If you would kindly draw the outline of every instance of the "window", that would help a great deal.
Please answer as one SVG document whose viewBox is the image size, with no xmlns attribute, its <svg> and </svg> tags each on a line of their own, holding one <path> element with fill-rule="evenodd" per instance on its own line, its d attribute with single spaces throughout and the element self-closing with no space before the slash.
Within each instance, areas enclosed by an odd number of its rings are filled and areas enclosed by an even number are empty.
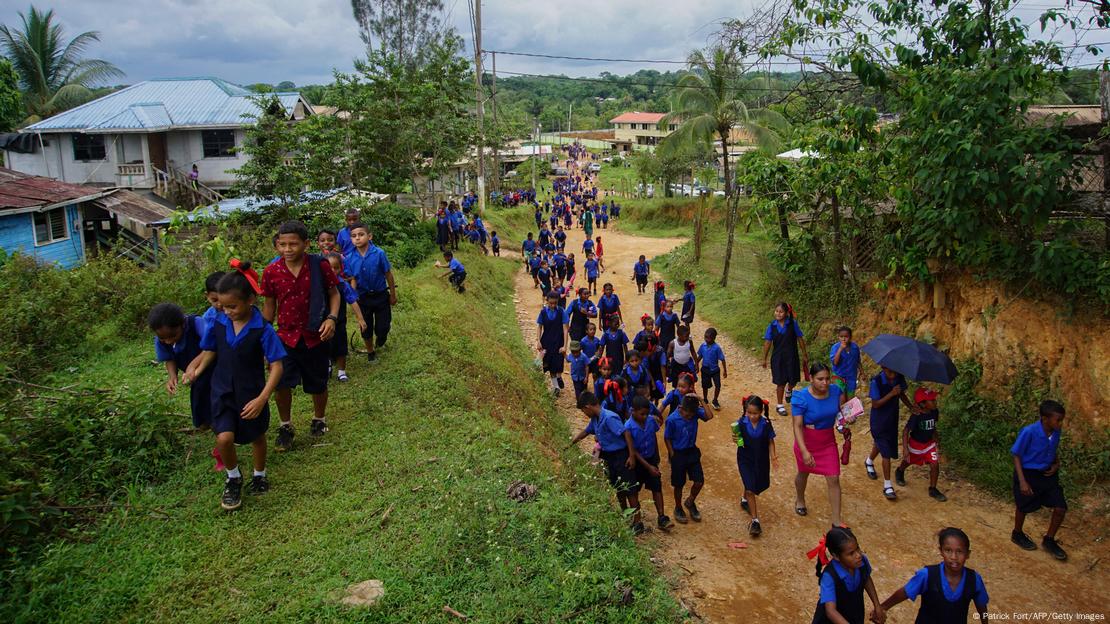
<svg viewBox="0 0 1110 624">
<path fill-rule="evenodd" d="M 233 130 L 202 130 L 203 157 L 208 158 L 235 157 L 235 135 Z"/>
<path fill-rule="evenodd" d="M 72 138 L 74 158 L 75 161 L 101 161 L 106 159 L 106 153 L 104 141 L 104 135 L 94 134 L 73 134 Z"/>
<path fill-rule="evenodd" d="M 44 212 L 33 213 L 34 236 L 36 245 L 44 245 L 69 238 L 65 208 L 57 208 Z"/>
<path fill-rule="evenodd" d="M 669 131 L 673 132 L 673 131 L 677 130 L 677 124 L 669 124 L 668 129 L 669 127 Z"/>
</svg>

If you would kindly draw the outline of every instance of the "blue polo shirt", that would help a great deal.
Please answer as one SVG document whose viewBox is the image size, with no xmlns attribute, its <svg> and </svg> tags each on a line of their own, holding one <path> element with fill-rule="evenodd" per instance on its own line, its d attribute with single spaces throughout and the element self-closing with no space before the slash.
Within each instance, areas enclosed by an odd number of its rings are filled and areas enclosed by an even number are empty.
<svg viewBox="0 0 1110 624">
<path fill-rule="evenodd" d="M 585 430 L 587 434 L 594 435 L 602 450 L 607 452 L 616 451 L 627 448 L 627 444 L 623 437 L 624 424 L 620 416 L 609 410 L 602 408 L 598 418 L 591 419 Z"/>
<path fill-rule="evenodd" d="M 582 352 L 576 357 L 572 352 L 566 356 L 566 360 L 571 363 L 570 377 L 574 381 L 585 381 L 587 377 L 588 367 L 591 357 Z"/>
<path fill-rule="evenodd" d="M 615 313 L 622 303 L 619 298 L 615 293 L 610 295 L 603 294 L 599 299 L 597 306 L 600 314 L 603 316 L 610 314 Z"/>
<path fill-rule="evenodd" d="M 522 247 L 526 253 L 530 253 L 534 251 L 536 247 L 536 242 L 532 239 L 527 239 L 522 243 Z"/>
<path fill-rule="evenodd" d="M 907 598 L 912 602 L 927 589 L 928 577 L 928 569 L 923 567 L 914 574 L 904 587 Z M 944 572 L 942 563 L 940 572 L 942 576 L 941 585 L 945 599 L 949 602 L 955 602 L 962 596 L 967 575 L 967 569 L 963 570 L 960 580 L 955 589 L 951 588 L 946 578 L 943 577 Z M 981 574 L 976 574 L 976 582 L 972 600 L 977 604 L 986 606 L 990 600 L 984 585 Z"/>
<path fill-rule="evenodd" d="M 592 359 L 596 356 L 602 342 L 601 338 L 595 337 L 591 337 L 587 335 L 582 337 L 579 341 L 582 347 L 582 353 Z"/>
<path fill-rule="evenodd" d="M 345 280 L 339 280 L 337 287 L 343 301 L 349 304 L 355 304 L 358 300 L 358 294 L 355 289 L 350 286 Z"/>
<path fill-rule="evenodd" d="M 670 406 L 673 411 L 677 412 L 683 396 L 677 388 L 669 391 L 662 400 L 659 406 L 659 410 L 663 410 Z"/>
<path fill-rule="evenodd" d="M 655 418 L 649 415 L 645 420 L 643 426 L 636 422 L 634 418 L 629 418 L 624 424 L 624 430 L 630 433 L 632 438 L 634 447 L 637 453 L 645 459 L 645 460 L 658 457 L 657 433 L 659 430 L 659 425 Z"/>
<path fill-rule="evenodd" d="M 351 239 L 350 230 L 348 227 L 344 227 L 337 233 L 336 242 L 341 254 L 345 256 L 355 250 L 355 247 Z"/>
<path fill-rule="evenodd" d="M 718 343 L 715 342 L 712 344 L 703 343 L 698 349 L 698 355 L 701 360 L 701 365 L 711 371 L 716 371 L 719 367 L 721 361 L 725 361 L 725 357 L 722 349 Z"/>
<path fill-rule="evenodd" d="M 870 572 L 871 567 L 867 556 L 863 555 L 861 568 L 850 572 L 836 560 L 829 561 L 833 572 L 839 576 L 848 592 L 854 592 L 859 590 L 863 576 L 861 571 L 865 569 Z M 822 573 L 820 581 L 820 591 L 819 604 L 823 604 L 836 601 L 835 583 L 831 576 Z"/>
<path fill-rule="evenodd" d="M 800 326 L 795 319 L 790 319 L 780 323 L 774 320 L 771 321 L 765 330 L 763 337 L 764 340 L 773 340 L 773 338 L 775 333 L 785 333 L 789 325 L 792 323 L 796 337 L 804 337 Z"/>
<path fill-rule="evenodd" d="M 706 420 L 706 411 L 699 407 L 695 418 L 688 420 L 682 417 L 679 411 L 672 412 L 665 421 L 664 439 L 670 440 L 674 450 L 682 450 L 692 448 L 696 446 L 698 427 L 699 421 Z"/>
<path fill-rule="evenodd" d="M 638 276 L 647 276 L 650 272 L 650 263 L 645 261 L 643 262 L 638 262 L 634 264 L 634 274 Z"/>
<path fill-rule="evenodd" d="M 182 327 L 182 334 L 180 339 L 172 345 L 166 345 L 155 335 L 154 342 L 154 349 L 157 362 L 175 361 L 182 373 L 189 362 L 177 361 L 186 350 L 190 342 L 199 346 L 200 341 L 206 333 L 207 324 L 202 317 L 185 315 L 185 323 Z"/>
<path fill-rule="evenodd" d="M 457 258 L 453 258 L 448 265 L 448 268 L 456 275 L 461 274 L 465 272 L 465 267 Z"/>
<path fill-rule="evenodd" d="M 387 289 L 386 273 L 391 272 L 392 268 L 384 250 L 371 243 L 364 254 L 360 253 L 357 249 L 343 260 L 348 274 L 356 280 L 356 286 L 359 294 L 366 294 L 370 292 L 381 292 Z"/>
<path fill-rule="evenodd" d="M 1039 420 L 1022 428 L 1019 433 L 1011 449 L 1011 454 L 1020 457 L 1024 469 L 1044 470 L 1050 467 L 1056 459 L 1061 436 L 1061 431 L 1053 431 L 1050 435 L 1046 435 Z"/>
<path fill-rule="evenodd" d="M 872 432 L 889 433 L 897 430 L 898 424 L 900 399 L 896 397 L 891 400 L 881 407 L 875 407 L 873 402 L 882 398 L 897 386 L 901 387 L 904 392 L 908 387 L 905 378 L 900 374 L 896 374 L 893 382 L 887 380 L 886 375 L 881 371 L 873 377 L 870 382 L 869 396 L 872 402 L 870 413 L 870 423 Z"/>
<path fill-rule="evenodd" d="M 840 399 L 842 391 L 838 385 L 830 384 L 827 398 L 819 399 L 812 396 L 808 387 L 793 392 L 791 400 L 791 410 L 792 416 L 802 416 L 805 425 L 810 425 L 817 429 L 829 429 L 833 427 L 840 407 Z"/>
<path fill-rule="evenodd" d="M 265 321 L 258 308 L 252 306 L 252 316 L 238 334 L 235 333 L 233 321 L 222 312 L 217 315 L 214 327 L 200 340 L 200 349 L 207 351 L 216 351 L 217 343 L 214 331 L 219 331 L 222 325 L 228 345 L 233 348 L 253 329 L 262 329 L 261 343 L 264 355 L 268 362 L 281 361 L 287 353 L 280 339 L 271 325 Z"/>
<path fill-rule="evenodd" d="M 594 259 L 587 259 L 584 264 L 584 268 L 589 279 L 596 279 L 598 276 L 598 262 Z"/>
<path fill-rule="evenodd" d="M 594 248 L 594 240 L 586 238 L 583 244 L 583 251 L 587 253 L 591 253 Z"/>
<path fill-rule="evenodd" d="M 831 344 L 829 355 L 829 359 L 832 370 L 834 374 L 843 378 L 846 382 L 850 391 L 854 391 L 857 385 L 861 353 L 859 346 L 855 343 L 851 341 L 841 354 L 839 364 L 834 363 L 834 358 L 840 345 L 839 341 Z"/>
</svg>

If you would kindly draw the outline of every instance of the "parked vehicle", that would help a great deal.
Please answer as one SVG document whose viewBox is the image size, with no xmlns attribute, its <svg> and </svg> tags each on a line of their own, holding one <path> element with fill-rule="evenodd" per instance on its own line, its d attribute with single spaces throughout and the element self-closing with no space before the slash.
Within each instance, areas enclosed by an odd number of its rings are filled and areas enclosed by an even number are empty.
<svg viewBox="0 0 1110 624">
<path fill-rule="evenodd" d="M 592 162 L 587 165 L 587 170 L 591 172 L 599 172 L 601 169 L 601 164 L 596 162 Z"/>
<path fill-rule="evenodd" d="M 564 167 L 553 167 L 552 174 L 557 177 L 564 177 L 569 176 L 569 171 Z"/>
</svg>

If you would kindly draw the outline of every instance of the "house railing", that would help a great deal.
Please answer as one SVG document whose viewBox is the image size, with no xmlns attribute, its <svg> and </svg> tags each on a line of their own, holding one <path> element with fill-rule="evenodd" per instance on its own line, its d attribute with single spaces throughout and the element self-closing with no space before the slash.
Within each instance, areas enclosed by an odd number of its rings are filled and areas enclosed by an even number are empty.
<svg viewBox="0 0 1110 624">
<path fill-rule="evenodd" d="M 117 176 L 135 176 L 146 177 L 146 163 L 135 163 L 133 164 L 121 164 L 117 165 Z"/>
<path fill-rule="evenodd" d="M 171 198 L 176 194 L 183 194 L 187 196 L 191 208 L 214 204 L 224 199 L 222 195 L 214 190 L 195 180 L 190 179 L 187 174 L 171 166 L 165 171 L 152 166 L 156 179 L 155 193 L 162 197 Z"/>
</svg>

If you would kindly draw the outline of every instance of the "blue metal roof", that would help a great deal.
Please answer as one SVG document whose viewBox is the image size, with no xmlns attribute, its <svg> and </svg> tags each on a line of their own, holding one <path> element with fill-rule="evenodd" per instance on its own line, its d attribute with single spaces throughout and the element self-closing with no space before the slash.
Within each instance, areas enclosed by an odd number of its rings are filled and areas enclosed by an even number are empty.
<svg viewBox="0 0 1110 624">
<path fill-rule="evenodd" d="M 122 89 L 24 128 L 23 132 L 84 131 L 98 133 L 116 131 L 143 131 L 191 128 L 240 126 L 247 124 L 247 116 L 257 113 L 258 107 L 251 98 L 258 95 L 246 89 L 215 78 L 151 79 Z M 275 94 L 289 115 L 301 97 L 297 92 Z"/>
</svg>

